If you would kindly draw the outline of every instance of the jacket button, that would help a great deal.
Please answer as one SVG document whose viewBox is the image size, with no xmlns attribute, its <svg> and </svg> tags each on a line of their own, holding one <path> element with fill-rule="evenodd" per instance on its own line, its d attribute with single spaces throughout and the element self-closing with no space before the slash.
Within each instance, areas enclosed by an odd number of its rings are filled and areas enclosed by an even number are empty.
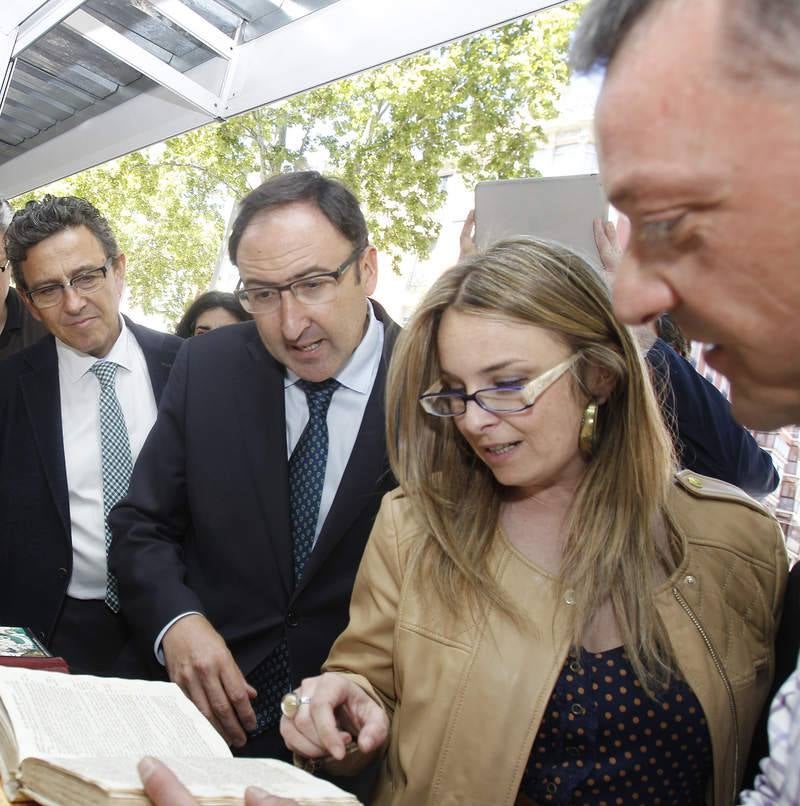
<svg viewBox="0 0 800 806">
<path fill-rule="evenodd" d="M 293 628 L 299 626 L 299 620 L 297 614 L 293 611 L 289 611 L 286 616 L 286 625 Z"/>
<path fill-rule="evenodd" d="M 564 595 L 564 600 L 567 605 L 574 605 L 576 601 L 575 591 L 572 589 L 568 589 Z"/>
<path fill-rule="evenodd" d="M 692 575 L 687 575 L 684 580 L 685 584 L 691 586 L 695 585 L 697 581 L 696 577 Z"/>
<path fill-rule="evenodd" d="M 57 571 L 59 577 L 63 579 L 67 578 L 68 576 L 68 569 L 65 567 L 60 567 Z"/>
<path fill-rule="evenodd" d="M 586 714 L 586 710 L 581 704 L 577 703 L 573 703 L 570 708 L 573 715 L 580 716 Z"/>
<path fill-rule="evenodd" d="M 698 478 L 690 475 L 685 479 L 688 484 L 696 489 L 702 489 L 704 485 L 702 481 Z"/>
</svg>

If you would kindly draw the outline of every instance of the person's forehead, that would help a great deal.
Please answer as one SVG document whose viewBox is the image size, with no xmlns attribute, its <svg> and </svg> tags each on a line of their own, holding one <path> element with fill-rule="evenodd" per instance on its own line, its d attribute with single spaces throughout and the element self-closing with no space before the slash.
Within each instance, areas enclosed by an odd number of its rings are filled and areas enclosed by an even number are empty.
<svg viewBox="0 0 800 806">
<path fill-rule="evenodd" d="M 269 274 L 269 282 L 284 282 L 311 272 L 334 270 L 352 248 L 350 243 L 315 205 L 304 203 L 295 203 L 259 213 L 248 224 L 244 230 L 237 251 L 237 262 L 241 274 Z"/>
<path fill-rule="evenodd" d="M 40 283 L 50 279 L 59 283 L 64 276 L 69 277 L 81 271 L 102 266 L 106 258 L 103 246 L 91 230 L 84 226 L 67 228 L 49 236 L 27 250 L 26 258 L 21 264 L 27 283 L 36 282 Z"/>
<path fill-rule="evenodd" d="M 707 2 L 699 12 L 680 0 L 673 0 L 641 21 L 625 42 L 609 68 L 599 98 L 596 113 L 598 154 L 606 190 L 612 203 L 624 204 L 642 187 L 656 183 L 668 196 L 715 182 L 719 152 L 726 145 L 708 134 L 717 131 L 730 106 L 722 97 L 730 89 L 722 84 L 718 58 L 712 52 L 711 42 L 718 34 L 718 22 Z M 666 46 L 665 38 L 677 37 L 675 46 Z"/>
</svg>

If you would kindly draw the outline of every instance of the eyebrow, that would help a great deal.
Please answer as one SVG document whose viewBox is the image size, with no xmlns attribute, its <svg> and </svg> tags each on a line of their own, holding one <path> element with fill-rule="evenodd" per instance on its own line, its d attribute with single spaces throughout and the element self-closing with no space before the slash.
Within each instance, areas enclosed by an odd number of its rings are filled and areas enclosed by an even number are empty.
<svg viewBox="0 0 800 806">
<path fill-rule="evenodd" d="M 660 206 L 667 204 L 688 204 L 704 206 L 713 205 L 725 192 L 719 176 L 708 173 L 704 174 L 697 172 L 679 176 L 662 171 L 634 169 L 624 175 L 609 191 L 608 198 L 611 204 L 619 209 L 627 205 L 645 203 L 649 200 L 657 200 Z"/>
<path fill-rule="evenodd" d="M 105 267 L 105 260 L 104 263 L 100 265 L 85 265 L 77 268 L 68 275 L 62 275 L 62 278 L 65 277 L 67 282 L 75 277 L 87 272 L 97 270 Z M 39 289 L 51 286 L 62 286 L 66 283 L 64 279 L 50 279 L 42 282 L 31 288 L 30 290 L 39 290 Z"/>
<path fill-rule="evenodd" d="M 288 285 L 315 275 L 334 273 L 337 269 L 324 268 L 317 266 L 312 266 L 294 275 L 284 283 L 257 282 L 251 283 L 244 283 L 245 288 L 276 288 L 280 286 Z"/>
<path fill-rule="evenodd" d="M 478 374 L 484 374 L 488 375 L 518 364 L 529 363 L 528 359 L 516 358 L 499 362 L 480 369 Z M 443 369 L 440 372 L 442 379 L 453 379 L 455 376 Z M 536 374 L 542 371 L 538 364 L 533 363 L 531 374 Z"/>
</svg>

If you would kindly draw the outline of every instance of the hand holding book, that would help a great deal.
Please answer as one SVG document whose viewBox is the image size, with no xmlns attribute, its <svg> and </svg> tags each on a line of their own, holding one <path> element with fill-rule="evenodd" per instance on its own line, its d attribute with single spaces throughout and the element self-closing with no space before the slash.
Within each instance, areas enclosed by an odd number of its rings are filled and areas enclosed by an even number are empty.
<svg viewBox="0 0 800 806">
<path fill-rule="evenodd" d="M 139 762 L 138 769 L 144 786 L 144 790 L 152 802 L 154 806 L 196 806 L 197 802 L 169 768 L 158 760 L 146 757 Z M 245 797 L 245 806 L 298 806 L 297 801 L 273 796 L 256 787 L 251 787 L 246 790 Z"/>
</svg>

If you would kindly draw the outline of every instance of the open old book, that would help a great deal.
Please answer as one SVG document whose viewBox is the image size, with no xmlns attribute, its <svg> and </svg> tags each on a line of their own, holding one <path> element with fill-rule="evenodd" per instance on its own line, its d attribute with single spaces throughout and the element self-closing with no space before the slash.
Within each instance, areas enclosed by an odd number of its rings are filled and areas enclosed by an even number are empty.
<svg viewBox="0 0 800 806">
<path fill-rule="evenodd" d="M 0 772 L 6 797 L 11 801 L 33 800 L 45 806 L 96 806 L 151 803 L 143 792 L 135 764 L 144 755 L 156 756 L 168 763 L 201 804 L 242 805 L 246 786 L 255 785 L 282 797 L 293 798 L 305 806 L 358 806 L 359 801 L 350 794 L 303 771 L 276 760 L 233 758 L 226 744 L 176 684 L 104 678 L 0 667 Z"/>
</svg>

